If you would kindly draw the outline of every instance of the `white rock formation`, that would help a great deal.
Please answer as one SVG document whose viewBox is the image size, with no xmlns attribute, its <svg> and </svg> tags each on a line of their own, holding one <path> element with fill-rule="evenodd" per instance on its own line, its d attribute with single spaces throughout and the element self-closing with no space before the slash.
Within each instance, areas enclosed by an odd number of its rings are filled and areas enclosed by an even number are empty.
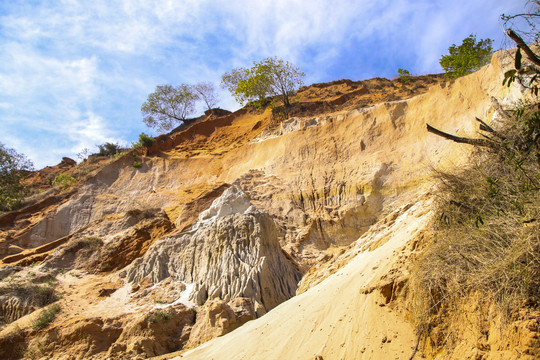
<svg viewBox="0 0 540 360">
<path fill-rule="evenodd" d="M 240 297 L 249 298 L 261 304 L 267 311 L 294 295 L 301 275 L 279 246 L 275 224 L 270 216 L 257 210 L 251 204 L 248 197 L 236 186 L 232 186 L 213 202 L 209 209 L 200 214 L 198 222 L 188 231 L 178 234 L 165 237 L 154 243 L 143 257 L 136 260 L 126 271 L 125 275 L 128 281 L 136 283 L 147 277 L 155 283 L 172 276 L 175 280 L 195 284 L 190 300 L 200 305 L 208 299 L 222 299 L 227 301 Z"/>
</svg>

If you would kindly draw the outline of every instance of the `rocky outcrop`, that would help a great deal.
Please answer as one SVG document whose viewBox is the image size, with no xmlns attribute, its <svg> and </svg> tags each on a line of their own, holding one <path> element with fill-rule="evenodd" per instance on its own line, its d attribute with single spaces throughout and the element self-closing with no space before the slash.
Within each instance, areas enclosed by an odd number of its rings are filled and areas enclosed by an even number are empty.
<svg viewBox="0 0 540 360">
<path fill-rule="evenodd" d="M 388 223 L 383 234 L 368 233 L 345 253 L 350 253 L 349 261 L 318 284 L 259 318 L 247 323 L 235 331 L 207 342 L 175 359 L 290 359 L 410 359 L 417 339 L 412 323 L 405 320 L 401 309 L 392 302 L 392 287 L 388 297 L 384 290 L 390 281 L 386 276 L 404 266 L 400 261 L 412 255 L 412 250 L 409 245 L 428 225 L 432 216 L 430 204 L 433 200 L 429 195 L 415 200 L 414 205 L 395 211 L 395 221 Z M 371 251 L 365 249 L 368 244 L 374 245 Z"/>
<path fill-rule="evenodd" d="M 143 211 L 136 209 L 121 215 L 106 216 L 90 223 L 69 235 L 35 248 L 22 251 L 11 256 L 7 256 L 0 260 L 0 264 L 27 265 L 44 261 L 47 267 L 66 269 L 78 268 L 99 269 L 103 263 L 107 263 L 106 269 L 111 270 L 121 268 L 130 263 L 134 259 L 143 255 L 151 244 L 159 237 L 170 231 L 173 227 L 166 214 L 158 209 L 147 209 Z M 107 245 L 104 249 L 103 243 Z"/>
<path fill-rule="evenodd" d="M 232 186 L 213 202 L 212 206 L 201 214 L 197 223 L 188 231 L 176 235 L 166 236 L 155 243 L 142 258 L 137 259 L 125 272 L 126 281 L 136 283 L 147 277 L 153 282 L 157 283 L 169 277 L 195 285 L 189 298 L 198 304 L 202 304 L 209 299 L 222 299 L 226 301 L 239 297 L 249 298 L 258 303 L 268 310 L 294 295 L 301 274 L 285 255 L 280 248 L 274 223 L 268 215 L 259 211 L 252 206 L 247 196 L 237 186 Z"/>
<path fill-rule="evenodd" d="M 222 300 L 212 300 L 208 301 L 201 307 L 197 311 L 197 320 L 191 331 L 189 340 L 183 349 L 193 348 L 207 341 L 219 336 L 229 333 L 247 322 L 256 318 L 257 316 L 255 305 L 251 299 L 243 298 L 237 298 L 228 303 Z"/>
<path fill-rule="evenodd" d="M 118 338 L 109 348 L 107 352 L 107 357 L 114 359 L 132 359 L 143 354 L 145 358 L 160 355 L 183 348 L 188 340 L 192 326 L 195 320 L 195 312 L 181 304 L 178 304 L 165 310 L 157 309 L 125 325 L 122 332 Z"/>
</svg>

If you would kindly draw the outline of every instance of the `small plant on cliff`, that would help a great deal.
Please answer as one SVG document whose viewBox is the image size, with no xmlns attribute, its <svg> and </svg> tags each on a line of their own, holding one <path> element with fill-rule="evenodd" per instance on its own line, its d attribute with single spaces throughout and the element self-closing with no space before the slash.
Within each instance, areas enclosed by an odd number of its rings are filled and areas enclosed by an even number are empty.
<svg viewBox="0 0 540 360">
<path fill-rule="evenodd" d="M 41 329 L 47 326 L 61 310 L 60 305 L 56 304 L 54 304 L 48 308 L 41 311 L 39 315 L 35 320 L 32 325 L 32 328 L 35 330 Z"/>
<path fill-rule="evenodd" d="M 108 142 L 97 146 L 99 149 L 99 155 L 104 156 L 113 156 L 119 152 L 121 150 L 119 145 L 115 143 L 112 143 Z"/>
<path fill-rule="evenodd" d="M 290 98 L 303 83 L 304 73 L 300 71 L 297 67 L 290 63 L 277 58 L 270 57 L 259 62 L 255 62 L 251 68 L 237 68 L 223 75 L 221 84 L 223 88 L 227 89 L 240 104 L 247 102 L 251 102 L 264 103 L 267 98 L 274 96 L 281 96 L 283 103 L 286 107 L 290 106 Z"/>
<path fill-rule="evenodd" d="M 489 63 L 492 52 L 492 39 L 480 39 L 478 42 L 475 35 L 472 34 L 464 39 L 461 45 L 457 46 L 456 43 L 449 47 L 449 54 L 441 56 L 440 65 L 444 70 L 448 79 L 454 79 L 468 74 L 479 69 L 483 66 Z"/>
<path fill-rule="evenodd" d="M 132 164 L 133 167 L 136 168 L 141 168 L 142 166 L 142 162 L 136 161 L 135 160 Z"/>
<path fill-rule="evenodd" d="M 408 70 L 400 68 L 398 70 L 398 81 L 399 81 L 404 84 L 409 84 L 411 80 L 411 74 Z"/>
<path fill-rule="evenodd" d="M 154 312 L 147 318 L 149 322 L 154 324 L 164 322 L 169 320 L 173 316 L 168 312 L 166 312 L 162 310 L 158 310 Z"/>
<path fill-rule="evenodd" d="M 138 150 L 143 148 L 152 146 L 155 140 L 154 138 L 148 135 L 143 132 L 139 136 L 139 138 L 137 142 L 132 143 L 132 149 Z"/>
<path fill-rule="evenodd" d="M 114 159 L 117 159 L 127 154 L 127 151 L 117 151 L 114 155 L 110 156 Z"/>
<path fill-rule="evenodd" d="M 56 187 L 60 187 L 61 189 L 65 189 L 67 188 L 78 181 L 75 178 L 68 174 L 64 173 L 57 175 L 52 182 L 52 185 Z"/>
<path fill-rule="evenodd" d="M 77 152 L 77 157 L 81 163 L 82 162 L 85 161 L 88 157 L 90 153 L 90 149 L 87 148 L 83 148 L 78 154 Z"/>
</svg>

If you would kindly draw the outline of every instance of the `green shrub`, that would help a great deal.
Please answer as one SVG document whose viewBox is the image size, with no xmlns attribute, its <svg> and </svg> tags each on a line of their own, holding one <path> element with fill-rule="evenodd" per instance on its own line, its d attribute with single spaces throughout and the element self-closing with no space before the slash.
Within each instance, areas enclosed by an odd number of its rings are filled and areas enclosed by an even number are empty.
<svg viewBox="0 0 540 360">
<path fill-rule="evenodd" d="M 59 305 L 58 304 L 54 304 L 48 308 L 41 311 L 41 312 L 34 322 L 33 321 L 32 328 L 35 330 L 41 329 L 45 327 L 53 320 L 56 315 L 61 309 Z"/>
<path fill-rule="evenodd" d="M 33 164 L 22 154 L 18 154 L 14 149 L 8 148 L 0 142 L 0 212 L 14 210 L 21 206 L 23 197 L 27 195 L 29 189 L 21 181 L 29 171 L 33 171 Z"/>
<path fill-rule="evenodd" d="M 136 142 L 132 143 L 132 149 L 141 149 L 145 147 L 149 147 L 153 144 L 155 139 L 152 137 L 142 132 L 139 136 L 139 140 Z"/>
<path fill-rule="evenodd" d="M 410 83 L 411 79 L 411 74 L 408 70 L 400 68 L 398 70 L 398 81 L 399 81 L 404 84 L 406 84 Z"/>
<path fill-rule="evenodd" d="M 63 189 L 65 189 L 76 182 L 77 181 L 75 178 L 68 174 L 64 173 L 57 175 L 52 182 L 52 186 L 57 186 Z"/>
<path fill-rule="evenodd" d="M 127 154 L 127 152 L 126 151 L 120 152 L 122 151 L 117 151 L 114 155 L 110 156 L 114 159 L 117 159 Z"/>
<path fill-rule="evenodd" d="M 154 142 L 154 138 L 144 133 L 142 133 L 139 135 L 139 139 L 138 143 L 145 147 L 150 147 Z"/>
<path fill-rule="evenodd" d="M 132 166 L 136 168 L 140 168 L 142 166 L 142 162 L 134 161 L 132 164 Z"/>
<path fill-rule="evenodd" d="M 168 321 L 173 316 L 168 312 L 166 312 L 162 310 L 158 310 L 154 312 L 148 317 L 148 321 L 153 324 Z"/>
<path fill-rule="evenodd" d="M 106 156 L 113 156 L 120 152 L 120 148 L 118 144 L 108 142 L 101 145 L 98 145 L 99 151 L 99 155 Z"/>
</svg>

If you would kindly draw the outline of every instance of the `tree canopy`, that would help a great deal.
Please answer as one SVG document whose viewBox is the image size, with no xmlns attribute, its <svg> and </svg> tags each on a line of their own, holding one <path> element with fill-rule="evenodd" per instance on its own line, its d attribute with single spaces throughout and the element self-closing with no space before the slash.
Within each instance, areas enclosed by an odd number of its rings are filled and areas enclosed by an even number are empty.
<svg viewBox="0 0 540 360">
<path fill-rule="evenodd" d="M 210 110 L 216 106 L 218 102 L 218 97 L 215 92 L 214 84 L 210 82 L 202 82 L 193 86 L 192 88 L 196 96 L 205 103 L 206 107 Z"/>
<path fill-rule="evenodd" d="M 141 111 L 143 115 L 143 122 L 149 127 L 157 129 L 159 131 L 168 131 L 172 129 L 176 123 L 185 121 L 187 117 L 194 112 L 196 100 L 199 98 L 190 85 L 182 84 L 176 87 L 169 85 L 159 85 L 153 93 L 149 94 L 147 101 L 141 106 Z"/>
<path fill-rule="evenodd" d="M 14 149 L 9 148 L 0 142 L 0 211 L 9 211 L 14 209 L 19 205 L 22 198 L 27 193 L 26 188 L 21 182 L 27 171 L 33 170 L 33 165 L 31 161 L 27 159 L 25 155 L 17 153 Z"/>
<path fill-rule="evenodd" d="M 462 44 L 458 46 L 455 44 L 449 47 L 449 55 L 443 55 L 440 60 L 440 64 L 449 79 L 454 79 L 468 74 L 479 69 L 483 66 L 489 63 L 492 52 L 492 39 L 484 39 L 476 40 L 476 36 L 471 34 L 463 40 Z"/>
<path fill-rule="evenodd" d="M 222 87 L 228 90 L 240 104 L 253 101 L 261 101 L 268 97 L 275 96 L 281 96 L 285 106 L 290 106 L 290 96 L 294 94 L 298 87 L 302 85 L 305 74 L 292 64 L 276 57 L 270 57 L 254 63 L 251 68 L 236 68 L 222 76 Z"/>
</svg>

